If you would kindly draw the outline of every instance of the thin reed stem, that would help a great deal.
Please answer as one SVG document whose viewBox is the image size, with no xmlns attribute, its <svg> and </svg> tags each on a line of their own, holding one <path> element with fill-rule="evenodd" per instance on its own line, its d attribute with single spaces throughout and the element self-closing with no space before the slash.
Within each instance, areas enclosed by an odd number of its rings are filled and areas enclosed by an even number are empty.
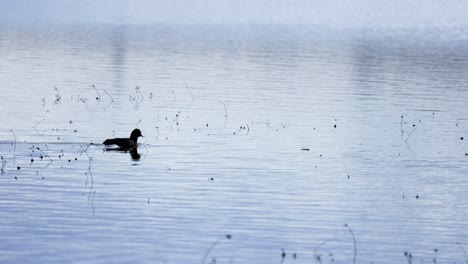
<svg viewBox="0 0 468 264">
<path fill-rule="evenodd" d="M 467 254 L 464 248 L 461 244 L 462 243 L 456 242 L 456 244 L 460 247 L 462 251 L 464 256 L 465 264 L 468 264 L 468 259 Z"/>
<path fill-rule="evenodd" d="M 103 90 L 111 100 L 111 102 L 114 102 L 114 100 L 112 96 L 104 89 Z"/>
<path fill-rule="evenodd" d="M 91 85 L 91 86 L 96 92 L 98 96 L 97 95 L 96 100 L 100 101 L 101 99 L 101 95 L 97 88 L 96 89 L 95 85 Z"/>
<path fill-rule="evenodd" d="M 204 255 L 201 263 L 203 264 L 205 263 L 207 258 L 211 252 L 218 244 L 222 242 L 222 240 L 226 238 L 227 240 L 231 239 L 231 235 L 229 234 L 228 234 L 224 236 L 215 241 L 210 248 L 206 251 Z"/>
<path fill-rule="evenodd" d="M 194 96 L 190 88 L 186 82 L 185 85 L 189 92 L 192 98 L 191 102 L 192 101 L 194 100 Z"/>
<path fill-rule="evenodd" d="M 352 237 L 353 241 L 354 250 L 353 259 L 353 264 L 357 263 L 356 262 L 357 254 L 357 245 L 354 233 L 350 227 L 349 228 L 348 224 L 344 224 L 344 227 L 346 227 L 350 233 Z"/>
<path fill-rule="evenodd" d="M 14 149 L 13 162 L 14 160 L 13 165 L 15 165 L 16 159 L 16 136 L 13 130 L 11 128 L 11 131 L 13 135 L 14 139 L 14 144 L 13 142 L 14 146 Z"/>
</svg>

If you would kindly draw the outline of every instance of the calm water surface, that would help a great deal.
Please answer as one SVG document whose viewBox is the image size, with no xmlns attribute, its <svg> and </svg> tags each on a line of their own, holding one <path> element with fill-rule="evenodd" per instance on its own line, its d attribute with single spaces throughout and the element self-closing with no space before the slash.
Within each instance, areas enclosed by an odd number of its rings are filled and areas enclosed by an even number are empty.
<svg viewBox="0 0 468 264">
<path fill-rule="evenodd" d="M 204 263 L 354 263 L 389 263 L 434 263 L 465 263 L 468 249 L 468 183 L 466 169 L 468 162 L 468 120 L 466 114 L 468 99 L 468 38 L 465 30 L 333 30 L 263 26 L 233 28 L 209 26 L 4 26 L 0 27 L 1 142 L 2 172 L 0 179 L 0 263 Z M 137 126 L 144 132 L 137 154 L 107 151 L 99 144 L 106 138 L 127 136 Z"/>
</svg>

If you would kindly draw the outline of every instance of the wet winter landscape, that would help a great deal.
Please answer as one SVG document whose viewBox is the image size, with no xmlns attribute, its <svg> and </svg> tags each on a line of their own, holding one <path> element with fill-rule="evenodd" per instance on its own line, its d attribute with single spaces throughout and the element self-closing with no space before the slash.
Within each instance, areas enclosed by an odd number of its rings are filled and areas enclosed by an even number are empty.
<svg viewBox="0 0 468 264">
<path fill-rule="evenodd" d="M 415 28 L 400 29 L 384 28 L 343 29 L 308 26 L 262 26 L 166 25 L 146 26 L 124 25 L 0 25 L 0 89 L 2 96 L 0 138 L 1 169 L 0 184 L 0 263 L 464 263 L 468 263 L 468 182 L 466 166 L 468 162 L 468 119 L 466 110 L 468 99 L 468 38 L 463 29 Z M 127 137 L 134 128 L 140 128 L 144 136 L 136 152 L 106 151 L 102 143 L 106 138 Z"/>
</svg>

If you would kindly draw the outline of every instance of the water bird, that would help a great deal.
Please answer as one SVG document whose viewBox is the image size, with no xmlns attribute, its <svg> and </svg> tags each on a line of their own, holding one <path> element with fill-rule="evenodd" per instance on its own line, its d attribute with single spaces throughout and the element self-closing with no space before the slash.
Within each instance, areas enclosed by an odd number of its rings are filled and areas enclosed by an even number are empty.
<svg viewBox="0 0 468 264">
<path fill-rule="evenodd" d="M 128 149 L 137 147 L 137 143 L 138 137 L 142 137 L 141 131 L 138 129 L 134 129 L 131 133 L 130 138 L 119 138 L 107 139 L 102 143 L 105 145 L 116 145 L 122 148 Z"/>
</svg>

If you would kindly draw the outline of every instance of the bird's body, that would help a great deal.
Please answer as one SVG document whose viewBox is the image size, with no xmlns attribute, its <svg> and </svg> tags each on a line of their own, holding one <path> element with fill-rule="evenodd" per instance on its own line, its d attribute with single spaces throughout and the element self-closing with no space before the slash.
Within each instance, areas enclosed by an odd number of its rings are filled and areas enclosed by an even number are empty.
<svg viewBox="0 0 468 264">
<path fill-rule="evenodd" d="M 132 148 L 136 146 L 137 146 L 137 142 L 134 141 L 128 138 L 115 138 L 111 139 L 108 139 L 103 142 L 104 145 L 116 145 L 122 148 Z"/>
<path fill-rule="evenodd" d="M 137 147 L 137 143 L 138 137 L 142 137 L 141 131 L 138 129 L 134 129 L 131 134 L 129 138 L 119 138 L 107 139 L 102 143 L 105 145 L 116 145 L 120 147 L 121 148 L 128 149 Z"/>
</svg>

